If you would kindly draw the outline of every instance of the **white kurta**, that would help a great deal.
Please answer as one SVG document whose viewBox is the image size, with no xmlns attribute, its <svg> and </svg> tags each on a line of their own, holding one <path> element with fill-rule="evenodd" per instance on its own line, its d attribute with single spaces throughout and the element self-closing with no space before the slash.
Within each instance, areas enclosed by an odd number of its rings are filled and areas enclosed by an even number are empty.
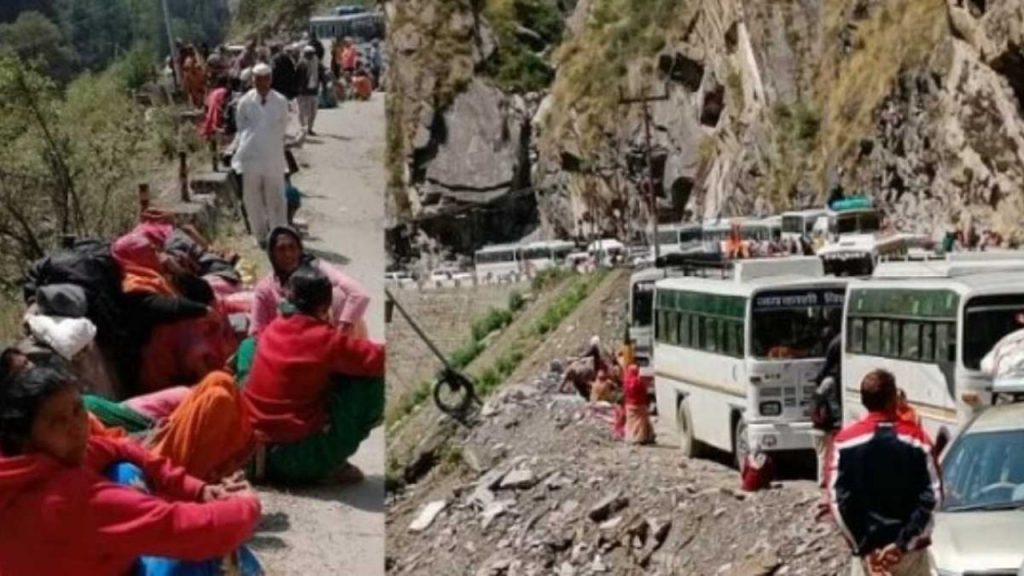
<svg viewBox="0 0 1024 576">
<path fill-rule="evenodd" d="M 253 235 L 260 241 L 264 241 L 274 227 L 287 225 L 287 214 L 284 177 L 287 167 L 284 152 L 285 135 L 288 122 L 288 101 L 276 91 L 270 91 L 264 100 L 254 88 L 239 100 L 236 114 L 239 138 L 239 143 L 232 162 L 233 169 L 242 174 L 243 198 Z"/>
</svg>

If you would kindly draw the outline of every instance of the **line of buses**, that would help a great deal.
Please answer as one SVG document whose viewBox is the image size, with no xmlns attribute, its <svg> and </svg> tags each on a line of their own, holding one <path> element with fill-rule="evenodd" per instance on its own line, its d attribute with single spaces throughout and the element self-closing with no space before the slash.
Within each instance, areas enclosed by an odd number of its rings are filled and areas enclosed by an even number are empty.
<svg viewBox="0 0 1024 576">
<path fill-rule="evenodd" d="M 858 386 L 865 373 L 881 367 L 892 372 L 933 438 L 951 434 L 970 417 L 975 400 L 985 405 L 994 401 L 993 382 L 979 370 L 982 359 L 999 339 L 1017 328 L 1013 316 L 1024 309 L 1024 253 L 983 254 L 950 255 L 942 259 L 880 263 L 870 276 L 856 278 L 827 275 L 821 258 L 800 256 L 736 261 L 727 265 L 641 271 L 632 276 L 630 300 L 630 338 L 635 342 L 642 372 L 653 378 L 660 422 L 672 424 L 685 455 L 698 457 L 708 446 L 732 453 L 738 464 L 754 447 L 764 452 L 813 450 L 814 439 L 809 415 L 816 382 L 832 334 L 842 334 L 843 415 L 845 423 L 863 416 Z"/>
</svg>

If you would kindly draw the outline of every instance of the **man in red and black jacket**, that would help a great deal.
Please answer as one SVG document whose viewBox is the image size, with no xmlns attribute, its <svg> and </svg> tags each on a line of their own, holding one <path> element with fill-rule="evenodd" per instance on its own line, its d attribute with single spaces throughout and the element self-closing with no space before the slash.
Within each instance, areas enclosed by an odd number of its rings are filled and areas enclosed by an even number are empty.
<svg viewBox="0 0 1024 576">
<path fill-rule="evenodd" d="M 931 452 L 931 440 L 919 425 L 896 417 L 899 400 L 895 379 L 888 371 L 876 370 L 865 376 L 861 384 L 861 401 L 869 412 L 864 418 L 842 429 L 835 438 L 826 473 L 826 484 L 832 514 L 853 551 L 853 574 L 890 574 L 894 576 L 927 576 L 930 572 L 926 549 L 929 544 L 934 510 L 941 501 L 942 489 L 937 465 Z"/>
</svg>

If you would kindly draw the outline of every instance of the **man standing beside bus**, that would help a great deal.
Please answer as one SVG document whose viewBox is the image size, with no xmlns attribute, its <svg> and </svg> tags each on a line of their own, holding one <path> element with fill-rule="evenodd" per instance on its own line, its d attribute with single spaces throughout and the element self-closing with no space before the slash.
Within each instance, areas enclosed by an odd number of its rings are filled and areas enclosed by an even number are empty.
<svg viewBox="0 0 1024 576">
<path fill-rule="evenodd" d="M 836 436 L 826 477 L 831 512 L 853 552 L 852 575 L 928 576 L 931 572 L 927 553 L 934 510 L 941 501 L 941 482 L 931 450 L 931 441 L 920 426 L 898 417 L 899 397 L 894 377 L 888 371 L 876 370 L 866 374 L 861 384 L 861 397 L 868 414 L 861 420 L 842 429 Z"/>
</svg>

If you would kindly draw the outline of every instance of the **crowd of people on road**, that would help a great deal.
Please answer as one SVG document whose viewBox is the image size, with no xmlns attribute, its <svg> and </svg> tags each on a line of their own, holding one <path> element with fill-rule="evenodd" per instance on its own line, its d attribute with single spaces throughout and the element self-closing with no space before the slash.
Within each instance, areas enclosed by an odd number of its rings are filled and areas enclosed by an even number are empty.
<svg viewBox="0 0 1024 576">
<path fill-rule="evenodd" d="M 318 136 L 315 127 L 319 108 L 335 108 L 341 100 L 370 100 L 382 77 L 383 57 L 379 42 L 374 39 L 362 53 L 353 38 L 335 38 L 330 52 L 316 35 L 307 34 L 297 42 L 262 45 L 252 40 L 236 55 L 223 45 L 214 50 L 176 42 L 175 59 L 168 62 L 167 74 L 180 73 L 182 90 L 191 106 L 205 112 L 197 131 L 230 167 L 239 191 L 247 228 L 261 246 L 272 228 L 295 224 L 294 216 L 300 205 L 302 195 L 291 179 L 300 169 L 291 150 L 311 136 Z"/>
<path fill-rule="evenodd" d="M 181 45 L 177 55 L 184 91 L 191 104 L 208 108 L 200 131 L 210 138 L 232 133 L 231 166 L 240 176 L 246 224 L 267 252 L 270 272 L 253 286 L 238 269 L 239 256 L 217 248 L 192 226 L 179 226 L 168 213 L 144 208 L 134 229 L 113 240 L 76 241 L 29 267 L 25 288 L 24 338 L 4 349 L 0 358 L 0 510 L 5 538 L 0 539 L 0 572 L 14 574 L 259 574 L 259 562 L 245 546 L 261 519 L 261 502 L 249 482 L 283 485 L 360 482 L 363 474 L 348 461 L 384 414 L 384 345 L 369 338 L 364 318 L 371 297 L 357 280 L 305 250 L 300 232 L 289 226 L 295 207 L 288 205 L 289 171 L 285 133 L 292 100 L 298 100 L 306 133 L 311 135 L 322 88 L 332 74 L 321 64 L 325 49 L 315 37 L 307 39 L 297 62 L 292 49 L 272 50 L 263 56 L 253 42 L 237 57 Z M 348 52 L 340 65 L 344 74 L 360 75 L 359 57 Z"/>
</svg>

